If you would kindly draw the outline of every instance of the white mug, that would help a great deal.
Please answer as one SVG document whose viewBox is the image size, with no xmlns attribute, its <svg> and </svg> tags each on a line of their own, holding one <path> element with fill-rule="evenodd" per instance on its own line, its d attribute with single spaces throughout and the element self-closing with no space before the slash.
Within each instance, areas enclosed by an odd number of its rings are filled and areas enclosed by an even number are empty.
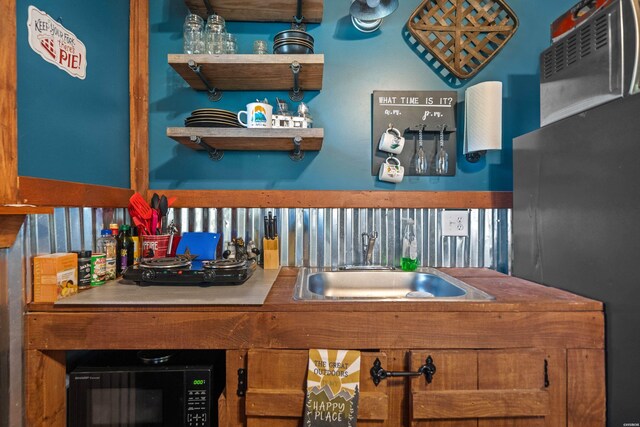
<svg viewBox="0 0 640 427">
<path fill-rule="evenodd" d="M 273 107 L 269 104 L 258 102 L 253 103 L 247 104 L 247 110 L 238 112 L 237 117 L 239 123 L 248 128 L 272 128 L 272 111 Z M 239 117 L 244 113 L 247 117 L 247 123 L 243 122 Z"/>
<path fill-rule="evenodd" d="M 395 183 L 398 183 L 402 181 L 404 176 L 404 167 L 400 163 L 399 159 L 395 157 L 390 156 L 381 164 L 378 176 L 379 180 L 384 181 Z M 392 164 L 393 161 L 396 164 Z"/>
<path fill-rule="evenodd" d="M 395 154 L 400 154 L 402 151 L 405 143 L 405 139 L 397 128 L 390 127 L 383 133 L 380 139 L 379 144 L 379 150 Z"/>
</svg>

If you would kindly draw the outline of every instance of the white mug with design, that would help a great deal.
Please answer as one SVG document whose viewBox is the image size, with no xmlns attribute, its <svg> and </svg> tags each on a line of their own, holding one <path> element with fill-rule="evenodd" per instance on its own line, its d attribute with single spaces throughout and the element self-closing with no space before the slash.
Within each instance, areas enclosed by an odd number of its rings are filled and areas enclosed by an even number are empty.
<svg viewBox="0 0 640 427">
<path fill-rule="evenodd" d="M 390 153 L 396 154 L 400 154 L 402 151 L 405 143 L 405 139 L 399 130 L 390 126 L 381 136 L 379 143 L 379 150 Z"/>
<path fill-rule="evenodd" d="M 378 176 L 379 180 L 389 182 L 395 183 L 399 183 L 403 180 L 404 174 L 404 167 L 400 163 L 399 159 L 393 156 L 389 156 L 382 165 L 381 163 Z"/>
<path fill-rule="evenodd" d="M 239 123 L 248 128 L 272 128 L 272 105 L 265 103 L 255 102 L 253 103 L 247 104 L 247 110 L 238 112 L 237 117 Z M 240 117 L 244 113 L 247 117 L 247 123 L 243 122 Z"/>
</svg>

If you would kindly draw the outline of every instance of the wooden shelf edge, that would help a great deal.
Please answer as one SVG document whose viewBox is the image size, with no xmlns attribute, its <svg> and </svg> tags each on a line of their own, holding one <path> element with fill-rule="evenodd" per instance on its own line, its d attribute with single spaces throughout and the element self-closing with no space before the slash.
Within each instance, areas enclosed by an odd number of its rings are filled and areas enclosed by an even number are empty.
<svg viewBox="0 0 640 427">
<path fill-rule="evenodd" d="M 248 208 L 274 208 L 278 207 L 299 208 L 433 208 L 466 209 L 511 209 L 513 198 L 511 192 L 466 191 L 444 192 L 392 191 L 304 190 L 186 190 L 156 189 L 152 191 L 178 197 L 174 207 Z"/>
<path fill-rule="evenodd" d="M 0 215 L 17 215 L 40 214 L 52 214 L 54 210 L 54 207 L 36 206 L 0 206 Z"/>
<path fill-rule="evenodd" d="M 228 21 L 278 22 L 284 22 L 291 23 L 293 16 L 297 13 L 296 8 L 296 2 L 279 2 L 279 5 L 270 5 L 258 0 L 246 0 L 239 2 L 236 0 L 217 0 L 211 3 L 214 7 L 216 12 Z M 303 5 L 302 14 L 306 23 L 318 23 L 322 21 L 324 5 L 324 0 L 306 0 Z M 205 4 L 200 0 L 185 0 L 185 4 L 190 11 L 197 14 L 206 19 L 207 15 L 207 10 Z"/>
<path fill-rule="evenodd" d="M 87 207 L 122 208 L 127 207 L 134 190 L 106 186 L 48 179 L 19 176 L 18 198 L 20 203 L 41 206 L 66 207 Z"/>
<path fill-rule="evenodd" d="M 172 65 L 176 64 L 187 65 L 189 60 L 192 59 L 200 65 L 216 64 L 235 65 L 274 65 L 289 64 L 294 61 L 299 62 L 302 66 L 311 64 L 324 65 L 324 54 L 320 53 L 312 54 L 268 54 L 264 55 L 248 54 L 168 54 L 168 63 Z"/>
<path fill-rule="evenodd" d="M 0 215 L 0 249 L 4 249 L 12 247 L 21 228 L 26 216 L 25 214 L 15 214 L 11 215 Z"/>
<path fill-rule="evenodd" d="M 200 54 L 196 55 L 180 54 L 168 54 L 168 64 L 195 90 L 207 90 L 207 86 L 197 74 L 187 65 L 191 59 L 196 63 L 203 78 L 213 87 L 222 91 L 273 90 L 290 90 L 293 83 L 293 75 L 291 69 L 291 63 L 298 62 L 301 66 L 299 77 L 299 84 L 303 91 L 317 91 L 322 89 L 324 69 L 324 54 L 307 54 L 289 55 L 271 54 L 265 55 L 243 54 L 215 55 Z"/>
<path fill-rule="evenodd" d="M 297 128 L 293 129 L 285 128 L 259 129 L 231 128 L 199 128 L 175 127 L 167 129 L 167 136 L 189 148 L 200 151 L 205 150 L 203 146 L 191 141 L 190 137 L 195 136 L 199 137 L 210 146 L 219 150 L 230 151 L 290 151 L 294 149 L 293 139 L 298 136 L 302 138 L 301 151 L 321 151 L 324 135 L 324 130 L 320 128 Z"/>
</svg>

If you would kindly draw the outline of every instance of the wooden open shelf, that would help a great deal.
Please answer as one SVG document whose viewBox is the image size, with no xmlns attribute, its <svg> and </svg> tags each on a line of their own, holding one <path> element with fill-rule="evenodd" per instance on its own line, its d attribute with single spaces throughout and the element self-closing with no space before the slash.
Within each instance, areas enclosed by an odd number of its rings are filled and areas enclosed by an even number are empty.
<svg viewBox="0 0 640 427">
<path fill-rule="evenodd" d="M 39 214 L 52 214 L 54 210 L 53 207 L 39 206 L 0 206 L 0 215 L 16 215 Z"/>
<path fill-rule="evenodd" d="M 199 137 L 210 146 L 218 150 L 229 150 L 248 151 L 252 150 L 261 151 L 271 150 L 276 151 L 290 151 L 294 149 L 293 139 L 298 136 L 302 138 L 300 149 L 304 151 L 319 151 L 322 146 L 325 131 L 321 128 L 282 128 L 260 129 L 232 128 L 208 128 L 186 127 L 167 128 L 167 136 L 188 147 L 195 150 L 205 150 L 202 146 L 191 141 L 190 136 Z"/>
<path fill-rule="evenodd" d="M 224 18 L 228 21 L 247 21 L 270 22 L 291 22 L 293 17 L 296 13 L 297 4 L 296 1 L 285 1 L 281 0 L 277 1 L 244 0 L 240 1 L 236 0 L 210 0 L 210 3 L 216 13 Z M 304 0 L 302 7 L 302 14 L 304 18 L 304 22 L 316 23 L 321 22 L 323 13 L 323 0 Z M 185 0 L 186 6 L 194 13 L 198 14 L 206 19 L 207 11 L 205 4 L 203 0 Z"/>
<path fill-rule="evenodd" d="M 299 75 L 299 83 L 302 90 L 320 90 L 322 86 L 324 63 L 324 54 L 316 54 L 286 55 L 272 54 L 263 55 L 247 54 L 204 55 L 168 54 L 169 63 L 194 90 L 207 90 L 205 85 L 195 72 L 189 68 L 188 61 L 193 59 L 201 68 L 201 72 L 213 87 L 219 90 L 289 90 L 293 88 L 293 76 L 290 66 L 295 60 L 302 66 Z"/>
</svg>

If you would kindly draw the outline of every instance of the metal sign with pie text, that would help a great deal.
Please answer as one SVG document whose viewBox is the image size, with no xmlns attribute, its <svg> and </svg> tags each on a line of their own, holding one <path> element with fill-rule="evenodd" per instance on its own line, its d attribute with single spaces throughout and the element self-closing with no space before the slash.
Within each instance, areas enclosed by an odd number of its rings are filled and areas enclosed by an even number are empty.
<svg viewBox="0 0 640 427">
<path fill-rule="evenodd" d="M 86 54 L 86 48 L 83 42 L 78 39 L 76 35 L 46 13 L 33 6 L 29 6 L 28 11 L 28 38 L 30 47 L 46 61 L 65 71 L 71 75 L 80 79 L 85 79 L 87 63 Z"/>
</svg>

